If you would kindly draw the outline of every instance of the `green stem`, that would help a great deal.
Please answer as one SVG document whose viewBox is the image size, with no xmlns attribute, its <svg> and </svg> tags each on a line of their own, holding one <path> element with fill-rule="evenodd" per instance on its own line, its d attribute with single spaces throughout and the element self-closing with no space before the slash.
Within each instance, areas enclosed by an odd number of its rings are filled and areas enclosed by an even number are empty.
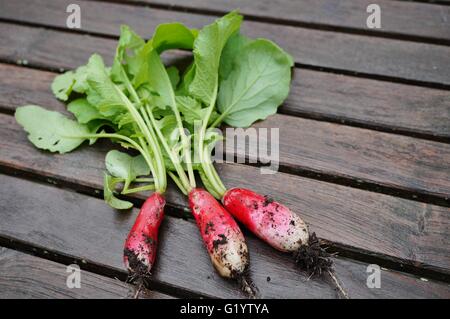
<svg viewBox="0 0 450 319">
<path fill-rule="evenodd" d="M 155 189 L 155 185 L 151 184 L 153 185 L 147 185 L 139 187 L 133 188 L 124 188 L 121 193 L 122 194 L 128 194 L 142 191 L 146 191 L 153 190 Z"/>
<path fill-rule="evenodd" d="M 184 195 L 188 196 L 188 191 L 186 190 L 181 182 L 176 175 L 171 172 L 172 171 L 167 171 L 168 174 L 172 179 Z"/>
<path fill-rule="evenodd" d="M 209 154 L 205 155 L 206 158 L 207 156 L 207 161 L 205 161 L 202 165 L 202 169 L 203 167 L 206 177 L 207 175 L 208 180 L 213 187 L 214 187 L 215 193 L 221 195 L 220 198 L 225 194 L 226 190 L 226 189 L 219 177 L 216 171 L 212 162 Z M 204 152 L 207 153 L 207 149 L 206 146 Z"/>
<path fill-rule="evenodd" d="M 149 146 L 152 150 L 154 155 L 157 156 L 156 162 L 157 172 L 154 177 L 160 180 L 158 184 L 161 185 L 155 189 L 161 193 L 165 192 L 167 184 L 166 174 L 161 151 L 159 145 L 154 137 L 151 133 L 151 127 L 148 127 L 135 107 L 131 102 L 117 86 L 115 86 L 116 91 L 120 96 L 124 103 L 127 109 L 130 113 L 147 140 Z M 136 92 L 131 84 L 125 71 L 121 68 L 127 89 L 132 96 L 138 106 L 142 109 L 140 100 Z"/>
<path fill-rule="evenodd" d="M 154 178 L 136 178 L 134 181 L 139 183 L 144 182 L 154 182 Z"/>
<path fill-rule="evenodd" d="M 213 128 L 219 125 L 220 125 L 220 124 L 225 116 L 228 114 L 225 113 L 223 113 L 208 127 Z"/>
<path fill-rule="evenodd" d="M 168 154 L 175 168 L 180 179 L 180 183 L 184 186 L 182 187 L 189 192 L 192 188 L 192 187 L 188 178 L 185 173 L 184 169 L 177 159 L 176 160 L 172 151 L 166 141 L 161 131 L 157 126 L 157 124 L 152 112 L 151 111 L 147 105 L 146 110 L 146 114 L 155 129 L 156 133 L 160 140 L 162 145 Z"/>
<path fill-rule="evenodd" d="M 164 191 L 165 191 L 167 183 L 165 166 L 164 165 L 164 161 L 161 149 L 158 142 L 157 143 L 157 138 L 153 129 L 157 130 L 157 128 L 153 126 L 149 119 L 144 107 L 140 109 L 145 122 L 149 131 L 151 139 L 157 144 L 157 148 L 152 150 L 154 150 L 154 155 L 157 156 L 156 163 L 158 166 L 163 175 L 164 185 Z"/>
<path fill-rule="evenodd" d="M 186 165 L 189 179 L 190 187 L 195 189 L 196 185 L 195 178 L 193 170 L 191 158 L 190 153 L 191 149 L 185 133 L 180 114 L 178 109 L 176 103 L 175 99 L 173 99 L 173 112 L 174 112 L 177 123 L 178 129 L 180 133 L 182 145 L 183 145 L 183 151 Z"/>
<path fill-rule="evenodd" d="M 211 97 L 210 105 L 208 106 L 205 118 L 203 119 L 202 126 L 199 133 L 198 149 L 199 151 L 200 162 L 206 177 L 210 183 L 213 188 L 215 193 L 222 195 L 226 192 L 226 189 L 215 170 L 213 165 L 211 161 L 211 157 L 210 152 L 207 152 L 207 148 L 204 147 L 204 140 L 206 133 L 207 126 L 215 104 L 217 97 L 217 84 L 212 99 Z"/>
<path fill-rule="evenodd" d="M 144 151 L 144 149 L 137 143 L 133 140 L 126 136 L 120 134 L 114 133 L 98 133 L 96 134 L 88 134 L 73 136 L 64 136 L 67 138 L 86 138 L 84 139 L 93 138 L 102 138 L 117 139 L 125 141 L 131 145 L 142 154 L 147 163 L 148 164 L 153 176 L 155 177 L 156 176 L 156 172 L 151 159 L 149 156 L 148 152 Z M 156 189 L 160 189 L 156 185 L 158 185 L 158 181 L 159 182 L 157 178 L 155 178 L 155 182 Z"/>
</svg>

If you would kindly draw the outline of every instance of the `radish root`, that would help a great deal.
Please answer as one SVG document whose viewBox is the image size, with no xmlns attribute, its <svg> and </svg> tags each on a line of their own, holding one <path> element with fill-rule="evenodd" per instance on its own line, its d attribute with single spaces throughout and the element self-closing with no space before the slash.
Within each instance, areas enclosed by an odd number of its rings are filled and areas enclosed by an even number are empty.
<svg viewBox="0 0 450 319">
<path fill-rule="evenodd" d="M 348 293 L 344 289 L 335 275 L 332 267 L 333 263 L 330 257 L 333 256 L 320 246 L 320 242 L 315 233 L 310 234 L 308 244 L 305 245 L 301 245 L 299 249 L 294 254 L 295 262 L 299 265 L 301 269 L 305 270 L 309 274 L 309 278 L 314 277 L 319 277 L 326 273 L 331 279 L 333 284 L 337 290 L 345 299 L 349 299 Z"/>
<path fill-rule="evenodd" d="M 342 286 L 332 270 L 330 269 L 328 269 L 327 272 L 330 277 L 332 280 L 336 288 L 340 293 L 343 297 L 345 299 L 350 299 L 348 294 Z"/>
<path fill-rule="evenodd" d="M 255 284 L 249 279 L 249 275 L 247 270 L 246 272 L 237 276 L 236 279 L 238 283 L 240 288 L 249 298 L 253 299 L 257 299 L 261 296 L 259 296 L 259 291 Z"/>
</svg>

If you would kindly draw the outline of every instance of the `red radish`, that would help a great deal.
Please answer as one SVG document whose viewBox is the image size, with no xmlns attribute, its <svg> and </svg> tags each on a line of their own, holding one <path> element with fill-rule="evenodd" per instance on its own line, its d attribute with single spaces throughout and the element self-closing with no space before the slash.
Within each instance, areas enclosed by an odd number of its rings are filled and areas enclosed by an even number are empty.
<svg viewBox="0 0 450 319">
<path fill-rule="evenodd" d="M 126 267 L 130 273 L 131 277 L 145 278 L 149 276 L 156 257 L 158 237 L 158 230 L 164 217 L 165 198 L 159 193 L 155 192 L 145 201 L 126 240 L 124 250 L 124 262 Z"/>
<path fill-rule="evenodd" d="M 309 234 L 307 226 L 299 216 L 295 214 L 288 208 L 263 196 L 249 190 L 240 188 L 232 188 L 226 192 L 222 199 L 225 208 L 237 219 L 256 235 L 276 249 L 285 252 L 292 252 L 296 251 L 304 244 L 308 243 L 309 238 Z"/>
<path fill-rule="evenodd" d="M 344 297 L 348 299 L 348 296 L 331 270 L 332 262 L 329 258 L 330 255 L 321 248 L 315 233 L 310 234 L 307 225 L 298 215 L 294 213 L 287 207 L 271 199 L 244 188 L 233 188 L 226 191 L 222 197 L 222 202 L 227 211 L 243 224 L 258 237 L 279 251 L 293 253 L 295 259 L 298 264 L 313 275 L 320 275 L 325 272 L 332 278 L 334 284 Z"/>
<path fill-rule="evenodd" d="M 233 218 L 213 196 L 205 190 L 200 188 L 194 188 L 189 193 L 189 204 L 198 226 L 205 245 L 215 268 L 222 277 L 235 279 L 240 282 L 244 291 L 250 295 L 254 295 L 252 288 L 245 278 L 245 275 L 249 265 L 249 256 L 247 246 L 243 235 L 239 227 Z"/>
</svg>

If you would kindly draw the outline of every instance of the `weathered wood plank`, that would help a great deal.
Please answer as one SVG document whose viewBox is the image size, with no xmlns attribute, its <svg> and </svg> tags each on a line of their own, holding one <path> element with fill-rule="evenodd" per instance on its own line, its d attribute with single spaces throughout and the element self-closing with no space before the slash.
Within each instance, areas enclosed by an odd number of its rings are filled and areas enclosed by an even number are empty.
<svg viewBox="0 0 450 319">
<path fill-rule="evenodd" d="M 450 201 L 450 145 L 403 136 L 318 121 L 314 121 L 285 115 L 275 114 L 264 121 L 254 124 L 254 128 L 270 128 L 279 129 L 279 165 L 290 171 L 301 171 L 305 169 L 318 173 L 356 180 L 409 192 L 416 192 L 441 198 L 446 201 Z M 233 154 L 237 153 L 240 158 L 245 157 L 256 160 L 259 154 L 247 154 L 245 144 L 233 146 L 227 142 L 226 153 Z M 270 140 L 262 133 L 257 142 L 263 145 L 270 145 Z M 270 157 L 261 153 L 258 159 L 262 162 L 270 161 Z M 228 141 L 232 139 L 234 135 L 230 135 Z"/>
<path fill-rule="evenodd" d="M 375 76 L 396 78 L 405 81 L 417 81 L 429 84 L 450 86 L 450 65 L 447 60 L 450 55 L 450 47 L 372 37 L 309 29 L 250 21 L 246 21 L 242 28 L 244 33 L 253 37 L 265 37 L 275 41 L 293 55 L 296 62 L 306 65 L 344 71 L 354 73 L 361 73 Z M 108 35 L 119 35 L 119 24 L 129 24 L 142 35 L 150 36 L 157 24 L 170 21 L 179 21 L 193 27 L 200 27 L 212 21 L 214 17 L 194 14 L 109 3 L 83 1 L 79 0 L 79 4 L 83 13 L 82 31 Z M 43 0 L 14 2 L 3 0 L 0 17 L 19 22 L 26 22 L 66 29 L 66 15 L 62 14 L 70 1 Z M 0 29 L 4 38 L 3 41 L 9 40 L 5 46 L 12 46 L 16 43 L 28 38 L 30 31 L 16 26 L 8 26 L 14 29 L 14 38 L 3 35 L 6 30 Z M 79 46 L 77 40 L 72 44 L 65 34 L 62 39 L 65 43 L 54 52 L 65 58 L 66 46 Z M 58 39 L 46 39 L 45 32 L 39 34 L 39 41 L 32 41 L 39 48 L 47 41 L 54 42 Z M 29 47 L 25 59 L 32 61 L 33 49 Z M 2 48 L 3 52 L 9 48 Z"/>
<path fill-rule="evenodd" d="M 450 8 L 446 6 L 423 4 L 425 3 L 392 1 L 382 0 L 377 2 L 381 9 L 382 23 L 382 29 L 368 29 L 366 23 L 368 15 L 366 7 L 374 2 L 369 0 L 346 0 L 342 1 L 328 0 L 275 0 L 245 1 L 233 0 L 229 1 L 213 0 L 195 0 L 191 1 L 173 0 L 126 0 L 131 3 L 146 3 L 163 7 L 184 9 L 203 12 L 212 12 L 218 14 L 223 14 L 237 8 L 245 15 L 275 23 L 318 26 L 333 29 L 348 29 L 363 32 L 369 32 L 375 34 L 384 34 L 408 37 L 422 37 L 439 40 L 450 40 Z"/>
<path fill-rule="evenodd" d="M 356 189 L 327 183 L 287 174 L 279 173 L 271 175 L 261 175 L 257 168 L 248 166 L 224 164 L 219 166 L 219 172 L 228 187 L 236 186 L 247 187 L 263 194 L 268 194 L 284 203 L 300 214 L 320 237 L 329 241 L 372 253 L 399 259 L 404 263 L 436 270 L 448 273 L 450 262 L 450 209 Z M 109 143 L 100 143 L 93 147 L 83 147 L 69 154 L 64 155 L 54 154 L 37 150 L 27 141 L 25 132 L 17 125 L 11 116 L 0 115 L 0 156 L 0 165 L 4 170 L 37 176 L 44 180 L 61 183 L 85 191 L 101 190 L 103 183 L 104 157 L 107 150 L 111 147 Z M 173 206 L 187 210 L 187 204 L 182 195 L 170 186 L 166 195 L 168 202 Z M 137 194 L 138 198 L 145 199 L 145 195 Z"/>
<path fill-rule="evenodd" d="M 31 182 L 0 174 L 0 180 L 3 185 L 9 185 L 0 190 L 0 209 L 2 213 L 0 235 L 45 247 L 52 252 L 68 254 L 84 259 L 88 263 L 100 264 L 123 272 L 121 253 L 124 239 L 138 211 L 126 213 L 114 211 L 98 199 L 52 187 Z M 153 277 L 155 281 L 219 297 L 233 297 L 240 296 L 233 284 L 218 277 L 212 267 L 194 223 L 171 217 L 166 217 L 162 227 L 159 254 Z M 251 236 L 246 236 L 251 255 L 251 274 L 263 297 L 276 298 L 331 298 L 335 296 L 332 289 L 322 280 L 306 280 L 305 276 L 297 271 L 287 256 L 277 252 L 258 241 Z M 448 285 L 432 281 L 424 282 L 417 278 L 392 271 L 382 271 L 382 285 L 381 289 L 369 289 L 366 285 L 366 264 L 335 258 L 337 275 L 349 291 L 351 298 L 365 297 L 370 298 L 378 297 L 443 298 L 449 297 Z"/>
<path fill-rule="evenodd" d="M 275 115 L 254 126 L 257 127 L 280 128 L 280 165 L 291 170 L 306 170 L 329 175 L 358 180 L 404 191 L 434 196 L 447 200 L 450 195 L 450 145 L 363 129 L 303 119 L 282 115 Z M 23 103 L 38 103 L 62 109 L 62 105 L 53 98 L 48 88 L 48 84 L 51 80 L 50 74 L 44 73 L 42 80 L 39 76 L 42 72 L 36 71 L 29 73 L 36 78 L 31 82 L 25 81 L 21 74 L 17 78 L 10 73 L 12 67 L 7 67 L 4 72 L 8 72 L 10 76 L 3 78 L 10 83 L 2 87 L 0 102 L 4 99 L 6 104 L 13 108 Z M 30 83 L 31 91 L 23 94 L 21 86 L 16 86 L 20 82 L 23 87 Z M 237 149 L 238 154 L 245 154 L 245 149 Z M 439 118 L 446 120 L 450 117 L 443 114 Z M 227 152 L 232 153 L 234 149 L 228 147 Z M 17 100 L 14 96 L 21 96 Z"/>
<path fill-rule="evenodd" d="M 340 122 L 349 122 L 360 125 L 432 138 L 450 139 L 450 126 L 448 122 L 450 115 L 450 91 L 433 89 L 373 80 L 363 79 L 308 70 L 297 70 L 294 75 L 290 94 L 284 104 L 280 108 L 280 112 L 290 114 L 310 117 Z M 19 105 L 31 103 L 45 105 L 54 105 L 58 103 L 54 98 L 49 88 L 53 79 L 56 74 L 44 71 L 26 68 L 0 63 L 0 107 L 11 112 Z"/>
<path fill-rule="evenodd" d="M 84 299 L 116 299 L 129 298 L 134 295 L 135 289 L 132 285 L 110 278 L 99 275 L 83 270 L 80 273 L 80 288 L 68 288 L 66 281 L 69 274 L 66 266 L 58 263 L 2 247 L 0 247 L 0 299 L 7 299 L 11 298 L 18 299 L 49 299 L 65 299 L 69 298 Z M 154 291 L 149 291 L 143 288 L 138 298 L 167 299 L 173 297 Z"/>
</svg>

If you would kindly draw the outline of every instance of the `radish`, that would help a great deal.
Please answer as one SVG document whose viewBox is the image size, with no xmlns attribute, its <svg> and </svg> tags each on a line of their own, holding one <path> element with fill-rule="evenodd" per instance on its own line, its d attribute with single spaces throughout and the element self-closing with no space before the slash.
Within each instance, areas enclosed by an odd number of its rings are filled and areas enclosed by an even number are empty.
<svg viewBox="0 0 450 319">
<path fill-rule="evenodd" d="M 145 201 L 125 242 L 124 251 L 124 263 L 132 278 L 147 278 L 150 274 L 156 258 L 158 238 L 158 231 L 161 223 L 164 217 L 164 212 L 165 200 L 163 196 L 156 191 Z"/>
<path fill-rule="evenodd" d="M 254 296 L 253 288 L 246 278 L 246 274 L 249 264 L 249 256 L 247 246 L 243 235 L 239 227 L 233 218 L 211 194 L 205 190 L 200 188 L 193 188 L 189 194 L 189 205 L 199 228 L 202 237 L 213 264 L 219 274 L 223 277 L 238 280 L 243 290 L 251 296 Z"/>
<path fill-rule="evenodd" d="M 242 188 L 231 188 L 224 193 L 222 197 L 222 202 L 227 211 L 243 224 L 258 237 L 279 251 L 292 253 L 297 264 L 303 269 L 309 272 L 311 276 L 319 276 L 323 273 L 327 273 L 330 276 L 337 288 L 345 298 L 349 297 L 342 287 L 331 269 L 332 265 L 329 255 L 320 245 L 315 233 L 310 233 L 306 224 L 298 215 L 294 213 L 287 207 L 277 202 L 266 196 L 263 196 L 250 190 Z"/>
<path fill-rule="evenodd" d="M 285 252 L 295 252 L 304 244 L 308 244 L 309 238 L 308 227 L 298 215 L 292 213 L 290 209 L 272 200 L 266 196 L 263 196 L 247 189 L 239 188 L 231 188 L 222 196 L 222 202 L 224 206 L 231 214 L 251 231 L 260 238 L 276 249 Z"/>
</svg>

